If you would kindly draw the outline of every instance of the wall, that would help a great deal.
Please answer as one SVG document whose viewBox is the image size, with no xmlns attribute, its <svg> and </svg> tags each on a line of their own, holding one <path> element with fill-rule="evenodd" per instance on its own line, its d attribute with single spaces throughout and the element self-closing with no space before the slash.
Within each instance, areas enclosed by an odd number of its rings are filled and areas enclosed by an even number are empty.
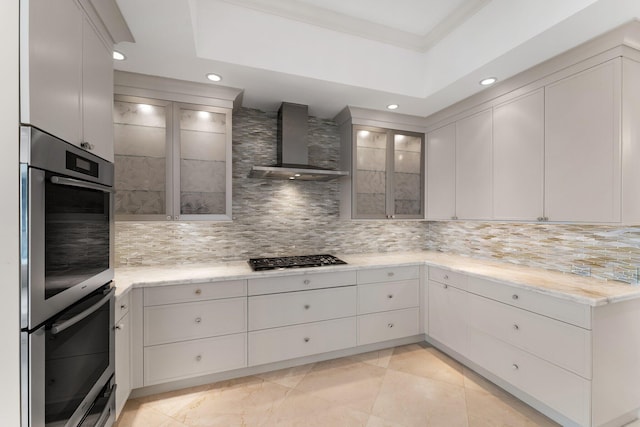
<svg viewBox="0 0 640 427">
<path fill-rule="evenodd" d="M 426 248 L 428 224 L 420 221 L 344 221 L 339 219 L 339 182 L 305 182 L 277 181 L 247 178 L 251 166 L 276 164 L 276 112 L 266 113 L 258 110 L 242 108 L 233 116 L 233 222 L 220 223 L 208 222 L 116 222 L 116 266 L 151 265 L 174 263 L 194 263 L 246 259 L 252 257 L 318 253 L 349 253 L 391 251 L 422 250 Z M 340 150 L 339 131 L 334 121 L 309 117 L 309 153 L 310 163 L 317 166 L 337 169 Z"/>
<path fill-rule="evenodd" d="M 430 222 L 429 227 L 429 237 L 428 248 L 432 250 L 455 253 L 476 258 L 497 260 L 530 266 L 569 272 L 576 267 L 587 270 L 592 276 L 607 279 L 616 278 L 631 282 L 636 282 L 640 263 L 640 227 L 624 227 L 589 225 L 545 224 L 524 224 L 481 222 Z"/>
<path fill-rule="evenodd" d="M 18 249 L 19 227 L 19 190 L 18 152 L 19 130 L 19 6 L 21 2 L 15 1 L 1 1 L 0 6 L 0 50 L 3 56 L 0 65 L 0 135 L 2 154 L 0 158 L 0 179 L 3 204 L 0 213 L 0 272 L 0 299 L 3 303 L 3 307 L 0 311 L 0 341 L 2 345 L 2 351 L 0 355 L 0 377 L 2 381 L 0 388 L 0 418 L 2 426 L 20 426 L 20 405 L 19 348 L 20 344 L 19 301 L 19 253 Z"/>
</svg>

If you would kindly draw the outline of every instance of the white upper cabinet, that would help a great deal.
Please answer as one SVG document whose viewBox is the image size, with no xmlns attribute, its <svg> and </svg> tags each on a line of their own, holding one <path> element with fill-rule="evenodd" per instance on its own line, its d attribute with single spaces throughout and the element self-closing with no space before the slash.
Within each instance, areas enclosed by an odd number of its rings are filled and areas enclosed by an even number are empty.
<svg viewBox="0 0 640 427">
<path fill-rule="evenodd" d="M 446 220 L 455 218 L 455 204 L 456 166 L 455 162 L 456 156 L 456 131 L 455 124 L 451 124 L 430 132 L 427 136 L 427 219 L 434 220 Z"/>
<path fill-rule="evenodd" d="M 543 199 L 544 187 L 544 92 L 542 88 L 533 92 L 495 107 L 493 114 L 493 218 L 499 220 L 515 220 L 530 221 L 541 220 L 544 215 Z"/>
<path fill-rule="evenodd" d="M 102 40 L 75 1 L 67 0 L 53 2 L 46 0 L 28 0 L 21 3 L 21 122 L 38 128 L 68 142 L 80 147 L 113 162 L 113 133 L 111 123 L 111 113 L 113 86 L 113 69 L 110 49 Z"/>
<path fill-rule="evenodd" d="M 621 186 L 620 137 L 621 59 L 615 59 L 559 81 L 545 87 L 545 196 L 547 217 L 551 221 L 595 222 L 620 222 L 620 190 Z"/>
<path fill-rule="evenodd" d="M 492 218 L 492 111 L 489 109 L 460 120 L 456 122 L 456 216 L 461 219 L 472 219 L 476 220 Z"/>
</svg>

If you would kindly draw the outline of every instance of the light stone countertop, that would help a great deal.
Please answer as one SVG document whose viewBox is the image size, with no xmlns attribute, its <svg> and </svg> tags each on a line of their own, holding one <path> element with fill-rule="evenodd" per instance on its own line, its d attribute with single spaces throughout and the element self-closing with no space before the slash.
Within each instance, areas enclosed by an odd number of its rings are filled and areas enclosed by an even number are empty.
<svg viewBox="0 0 640 427">
<path fill-rule="evenodd" d="M 543 269 L 527 267 L 512 264 L 429 251 L 419 252 L 358 254 L 334 254 L 348 263 L 347 265 L 253 272 L 246 261 L 223 262 L 219 263 L 116 268 L 115 273 L 116 295 L 124 294 L 133 288 L 168 285 L 212 282 L 274 276 L 296 275 L 321 272 L 353 270 L 363 267 L 382 267 L 425 264 L 429 266 L 439 267 L 501 282 L 520 288 L 554 296 L 593 306 L 640 298 L 640 286 L 614 281 L 609 281 Z"/>
</svg>

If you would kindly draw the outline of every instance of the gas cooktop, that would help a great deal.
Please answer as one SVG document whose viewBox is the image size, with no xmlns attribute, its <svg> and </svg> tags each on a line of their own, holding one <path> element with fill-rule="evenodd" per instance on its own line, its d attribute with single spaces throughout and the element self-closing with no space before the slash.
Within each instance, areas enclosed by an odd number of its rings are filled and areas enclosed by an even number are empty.
<svg viewBox="0 0 640 427">
<path fill-rule="evenodd" d="M 316 255 L 292 256 L 284 257 L 262 258 L 257 258 L 249 259 L 248 263 L 254 271 L 294 268 L 314 267 L 347 264 L 347 263 L 334 256 L 326 254 Z"/>
</svg>

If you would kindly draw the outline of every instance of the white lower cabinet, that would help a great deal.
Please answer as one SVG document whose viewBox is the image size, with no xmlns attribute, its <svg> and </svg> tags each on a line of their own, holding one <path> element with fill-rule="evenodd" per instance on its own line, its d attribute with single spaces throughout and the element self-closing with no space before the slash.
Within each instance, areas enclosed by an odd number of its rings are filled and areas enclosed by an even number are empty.
<svg viewBox="0 0 640 427">
<path fill-rule="evenodd" d="M 128 398 L 131 390 L 131 363 L 130 358 L 131 350 L 130 317 L 128 312 L 129 308 L 129 293 L 116 299 L 115 346 L 115 381 L 117 385 L 116 392 L 116 418 L 118 417 Z"/>
<path fill-rule="evenodd" d="M 151 385 L 173 380 L 225 371 L 245 367 L 246 363 L 246 332 L 218 337 L 180 342 L 155 346 L 145 347 L 144 352 L 144 379 L 145 385 Z"/>
<path fill-rule="evenodd" d="M 459 354 L 464 355 L 467 353 L 467 300 L 468 293 L 450 285 L 429 280 L 428 285 L 428 293 L 429 293 L 427 314 L 428 316 L 428 335 L 437 340 Z"/>
<path fill-rule="evenodd" d="M 344 318 L 284 327 L 248 332 L 248 352 L 249 358 L 248 362 L 250 366 L 263 364 L 300 357 L 348 348 L 356 346 L 356 317 Z"/>
<path fill-rule="evenodd" d="M 418 334 L 419 328 L 419 310 L 417 307 L 406 309 L 389 311 L 358 316 L 358 345 L 363 345 L 386 341 Z"/>
</svg>

